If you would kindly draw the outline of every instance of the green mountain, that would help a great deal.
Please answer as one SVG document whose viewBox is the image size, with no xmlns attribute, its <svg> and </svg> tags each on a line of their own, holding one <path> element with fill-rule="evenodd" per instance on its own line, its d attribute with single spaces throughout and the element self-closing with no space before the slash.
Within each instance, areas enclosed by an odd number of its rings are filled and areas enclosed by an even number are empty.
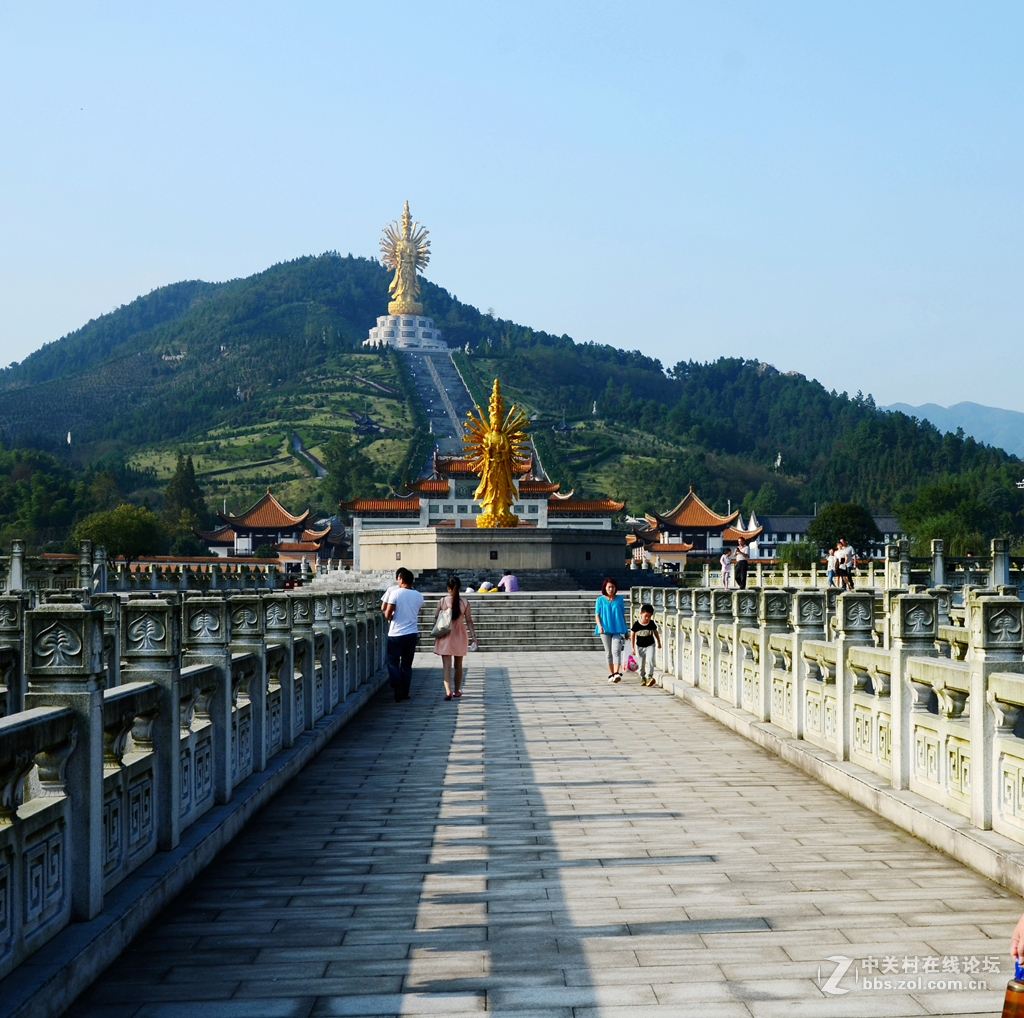
<svg viewBox="0 0 1024 1018">
<path fill-rule="evenodd" d="M 157 502 L 180 447 L 190 454 L 211 504 L 239 510 L 267 484 L 294 501 L 327 510 L 332 503 L 308 462 L 296 453 L 296 438 L 317 456 L 334 434 L 353 431 L 354 414 L 369 412 L 385 430 L 356 438 L 355 446 L 377 465 L 379 482 L 397 483 L 421 461 L 423 416 L 411 404 L 408 377 L 393 354 L 364 352 L 361 342 L 387 302 L 388 273 L 374 260 L 330 253 L 280 264 L 249 278 L 214 284 L 190 280 L 156 290 L 45 347 L 0 373 L 0 435 L 6 447 L 29 446 L 54 452 L 80 469 L 100 458 L 132 465 L 126 476 L 151 479 L 134 493 Z M 424 279 L 423 308 L 443 331 L 475 396 L 485 392 L 496 375 L 509 393 L 537 416 L 533 434 L 547 472 L 578 492 L 626 497 L 630 513 L 668 508 L 692 485 L 711 505 L 811 512 L 816 501 L 859 501 L 879 513 L 911 498 L 921 486 L 954 477 L 971 492 L 1012 491 L 1022 463 L 1003 451 L 876 407 L 870 396 L 830 392 L 813 380 L 744 359 L 682 360 L 670 368 L 638 352 L 585 343 L 492 318 Z"/>
</svg>

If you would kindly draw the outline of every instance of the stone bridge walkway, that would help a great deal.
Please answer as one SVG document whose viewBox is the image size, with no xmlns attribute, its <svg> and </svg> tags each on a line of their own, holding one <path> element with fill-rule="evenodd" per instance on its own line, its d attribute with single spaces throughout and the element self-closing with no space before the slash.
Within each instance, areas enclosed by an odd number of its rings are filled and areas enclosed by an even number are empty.
<svg viewBox="0 0 1024 1018">
<path fill-rule="evenodd" d="M 1007 944 L 1022 901 L 755 747 L 658 689 L 605 683 L 598 654 L 473 656 L 463 701 L 444 703 L 434 658 L 420 655 L 412 702 L 398 704 L 380 696 L 256 821 L 68 1014 L 80 1018 L 268 1018 L 328 1016 L 499 1014 L 517 1018 L 715 1018 L 998 1014 L 1007 975 Z M 963 980 L 964 989 L 868 989 L 856 979 L 869 958 L 884 967 L 918 965 L 918 974 L 871 972 L 871 980 Z M 844 957 L 853 961 L 833 996 L 820 989 Z M 955 966 L 999 967 L 1000 973 L 942 973 Z M 977 979 L 988 980 L 989 992 L 968 988 Z"/>
</svg>

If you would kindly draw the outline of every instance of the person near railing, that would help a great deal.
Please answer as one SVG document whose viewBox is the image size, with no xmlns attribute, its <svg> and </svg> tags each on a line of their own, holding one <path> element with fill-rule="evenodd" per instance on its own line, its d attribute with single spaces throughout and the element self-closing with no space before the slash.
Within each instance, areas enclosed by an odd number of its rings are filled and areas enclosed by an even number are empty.
<svg viewBox="0 0 1024 1018">
<path fill-rule="evenodd" d="M 737 589 L 746 589 L 750 553 L 744 538 L 740 537 L 738 541 L 738 545 L 733 554 L 734 564 L 734 577 Z"/>
<path fill-rule="evenodd" d="M 827 553 L 826 566 L 826 586 L 831 588 L 835 586 L 835 582 L 837 558 L 837 552 L 835 548 L 830 548 Z"/>
<path fill-rule="evenodd" d="M 382 610 L 389 623 L 387 650 L 387 661 L 390 683 L 394 691 L 394 700 L 399 702 L 410 699 L 412 667 L 418 636 L 418 614 L 424 602 L 423 595 L 412 587 L 414 577 L 409 569 L 402 567 L 396 571 L 396 584 L 386 590 L 382 600 Z"/>
<path fill-rule="evenodd" d="M 633 622 L 630 632 L 630 637 L 633 650 L 639 659 L 640 682 L 641 686 L 654 686 L 654 653 L 655 643 L 660 650 L 661 644 L 660 635 L 655 621 L 653 604 L 641 604 L 639 618 Z"/>
</svg>

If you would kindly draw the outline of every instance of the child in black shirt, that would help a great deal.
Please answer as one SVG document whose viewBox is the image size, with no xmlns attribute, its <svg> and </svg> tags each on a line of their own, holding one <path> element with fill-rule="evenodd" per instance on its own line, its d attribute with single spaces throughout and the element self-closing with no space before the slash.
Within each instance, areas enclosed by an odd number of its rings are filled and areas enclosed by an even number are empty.
<svg viewBox="0 0 1024 1018">
<path fill-rule="evenodd" d="M 654 653 L 655 643 L 660 650 L 661 645 L 660 636 L 657 625 L 653 619 L 654 610 L 651 604 L 643 604 L 640 609 L 639 619 L 633 622 L 630 634 L 633 651 L 638 656 L 640 665 L 640 685 L 645 686 L 654 686 Z"/>
</svg>

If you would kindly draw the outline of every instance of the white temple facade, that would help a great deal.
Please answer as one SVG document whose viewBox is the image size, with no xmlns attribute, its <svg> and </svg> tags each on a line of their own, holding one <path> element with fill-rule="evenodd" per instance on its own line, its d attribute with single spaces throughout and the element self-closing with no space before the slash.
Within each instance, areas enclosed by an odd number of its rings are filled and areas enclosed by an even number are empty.
<svg viewBox="0 0 1024 1018">
<path fill-rule="evenodd" d="M 392 346 L 400 349 L 448 351 L 447 344 L 442 340 L 440 330 L 436 329 L 432 319 L 419 316 L 386 315 L 377 318 L 377 326 L 370 330 L 368 339 L 362 345 L 371 347 Z"/>
</svg>

